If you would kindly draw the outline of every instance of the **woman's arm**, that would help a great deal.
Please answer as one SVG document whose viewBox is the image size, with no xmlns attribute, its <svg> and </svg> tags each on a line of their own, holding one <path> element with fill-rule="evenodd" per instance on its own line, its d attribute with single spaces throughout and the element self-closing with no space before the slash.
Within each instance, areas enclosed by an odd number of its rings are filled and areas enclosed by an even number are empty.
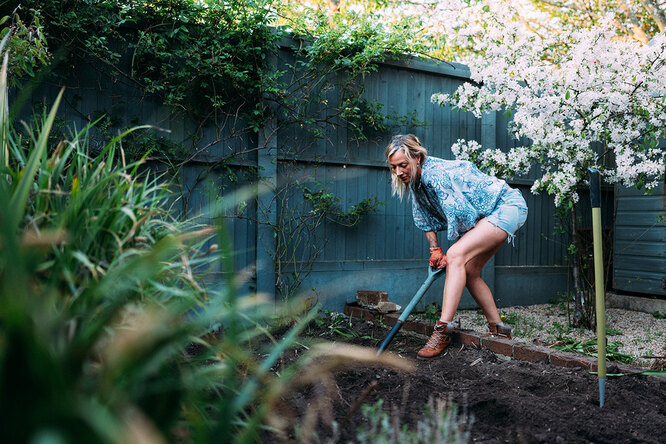
<svg viewBox="0 0 666 444">
<path fill-rule="evenodd" d="M 426 231 L 425 234 L 429 244 L 429 246 L 431 249 L 439 247 L 438 242 L 437 233 L 433 231 Z"/>
<path fill-rule="evenodd" d="M 439 268 L 444 268 L 447 264 L 446 257 L 439 246 L 436 232 L 432 231 L 426 231 L 425 234 L 427 238 L 429 245 L 430 249 L 430 253 L 429 266 Z"/>
</svg>

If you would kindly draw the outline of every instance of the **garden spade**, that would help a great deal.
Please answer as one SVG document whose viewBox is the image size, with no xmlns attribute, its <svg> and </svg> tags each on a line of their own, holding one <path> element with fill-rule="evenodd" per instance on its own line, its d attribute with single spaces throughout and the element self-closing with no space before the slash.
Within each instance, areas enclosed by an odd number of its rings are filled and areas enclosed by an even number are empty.
<svg viewBox="0 0 666 444">
<path fill-rule="evenodd" d="M 379 356 L 388 346 L 414 308 L 431 285 L 444 271 L 444 268 L 440 269 L 428 267 L 428 276 L 419 289 L 405 308 L 398 320 L 381 344 L 376 355 Z"/>
<path fill-rule="evenodd" d="M 589 169 L 590 179 L 590 193 L 592 213 L 594 256 L 595 284 L 595 297 L 597 332 L 598 364 L 598 379 L 599 385 L 600 407 L 603 407 L 604 403 L 606 375 L 606 342 L 605 319 L 605 309 L 604 305 L 605 301 L 604 282 L 602 240 L 600 199 L 600 184 L 599 171 L 595 169 Z"/>
</svg>

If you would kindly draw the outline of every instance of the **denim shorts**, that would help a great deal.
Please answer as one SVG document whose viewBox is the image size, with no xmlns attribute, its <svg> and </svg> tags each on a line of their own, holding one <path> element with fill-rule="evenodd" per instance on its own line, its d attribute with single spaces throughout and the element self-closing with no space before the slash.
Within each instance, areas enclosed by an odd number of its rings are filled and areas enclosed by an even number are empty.
<svg viewBox="0 0 666 444">
<path fill-rule="evenodd" d="M 486 218 L 486 220 L 507 233 L 508 237 L 507 242 L 513 242 L 516 232 L 525 222 L 527 217 L 528 211 L 526 203 L 520 191 L 516 189 L 508 188 L 502 195 L 495 208 Z"/>
</svg>

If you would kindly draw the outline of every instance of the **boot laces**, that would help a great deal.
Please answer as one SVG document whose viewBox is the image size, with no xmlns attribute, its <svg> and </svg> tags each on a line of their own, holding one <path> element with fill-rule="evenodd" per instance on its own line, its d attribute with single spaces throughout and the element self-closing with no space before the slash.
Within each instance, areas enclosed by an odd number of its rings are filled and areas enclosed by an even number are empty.
<svg viewBox="0 0 666 444">
<path fill-rule="evenodd" d="M 432 349 L 437 349 L 440 347 L 441 343 L 445 341 L 448 335 L 442 331 L 435 329 L 432 334 L 425 346 L 426 347 Z M 443 326 L 442 329 L 446 329 L 446 326 Z"/>
</svg>

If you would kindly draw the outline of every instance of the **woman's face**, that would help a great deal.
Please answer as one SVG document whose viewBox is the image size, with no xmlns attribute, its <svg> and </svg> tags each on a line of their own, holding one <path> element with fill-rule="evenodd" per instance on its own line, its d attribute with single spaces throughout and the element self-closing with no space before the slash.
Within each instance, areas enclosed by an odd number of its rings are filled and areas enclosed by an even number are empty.
<svg viewBox="0 0 666 444">
<path fill-rule="evenodd" d="M 413 179 L 412 174 L 412 166 L 409 160 L 406 158 L 403 150 L 399 150 L 389 157 L 389 164 L 392 171 L 399 179 L 401 181 L 406 184 L 410 182 Z"/>
</svg>

